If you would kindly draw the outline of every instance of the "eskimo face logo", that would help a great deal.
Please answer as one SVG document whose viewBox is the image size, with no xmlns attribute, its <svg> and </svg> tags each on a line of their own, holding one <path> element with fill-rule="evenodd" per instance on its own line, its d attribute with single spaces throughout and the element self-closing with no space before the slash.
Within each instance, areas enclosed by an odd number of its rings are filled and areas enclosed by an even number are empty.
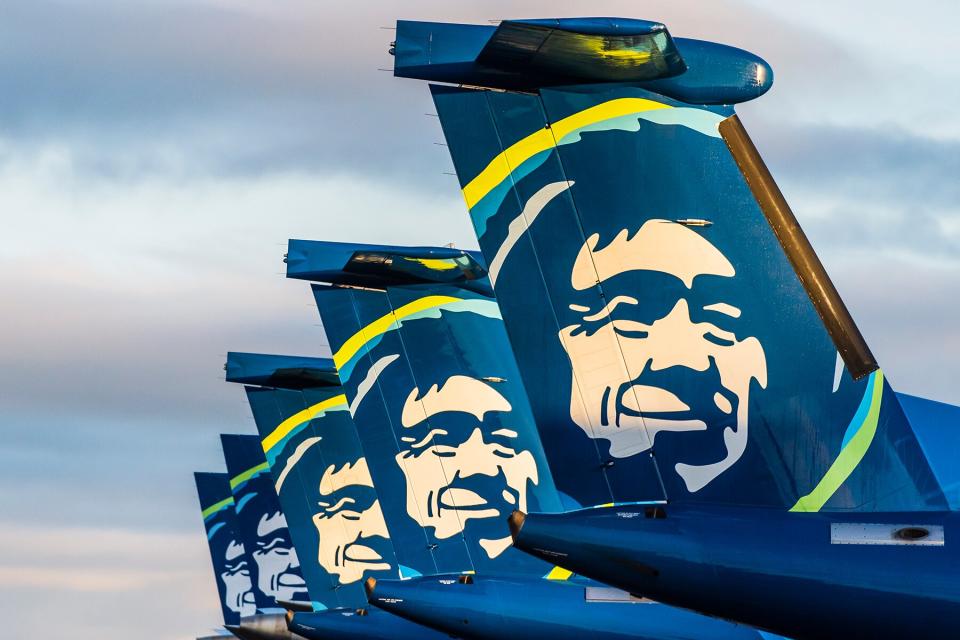
<svg viewBox="0 0 960 640">
<path fill-rule="evenodd" d="M 582 246 L 572 268 L 571 283 L 575 293 L 593 290 L 599 281 L 605 295 L 605 307 L 569 304 L 578 321 L 560 330 L 559 337 L 572 365 L 571 418 L 588 436 L 609 441 L 612 457 L 627 457 L 651 448 L 658 432 L 722 432 L 726 456 L 709 464 L 675 463 L 675 469 L 691 492 L 698 491 L 733 465 L 744 453 L 747 440 L 750 383 L 755 379 L 761 387 L 767 386 L 766 356 L 758 338 L 740 334 L 735 327 L 742 311 L 723 299 L 706 299 L 697 287 L 705 277 L 736 278 L 734 266 L 710 241 L 684 226 L 667 220 L 648 220 L 632 236 L 626 228 L 601 248 L 599 235 L 593 234 Z M 661 280 L 649 288 L 637 288 L 635 278 L 648 274 Z"/>
<path fill-rule="evenodd" d="M 359 581 L 367 571 L 380 571 L 389 570 L 390 566 L 376 549 L 377 544 L 386 541 L 388 533 L 380 505 L 375 493 L 365 458 L 360 458 L 355 464 L 347 463 L 339 470 L 332 464 L 326 469 L 320 481 L 319 492 L 325 498 L 319 504 L 321 511 L 313 516 L 313 521 L 319 536 L 318 561 L 330 574 L 337 575 L 341 585 Z"/>
<path fill-rule="evenodd" d="M 288 527 L 283 513 L 277 512 L 272 514 L 264 514 L 259 521 L 256 532 L 257 538 L 252 557 L 257 565 L 258 587 L 263 593 L 275 599 L 292 600 L 305 591 L 305 584 L 301 576 L 295 570 L 300 566 L 295 549 L 291 548 L 287 539 L 283 534 Z"/>
<path fill-rule="evenodd" d="M 225 604 L 229 610 L 242 616 L 255 614 L 256 608 L 250 575 L 250 571 L 245 558 L 243 545 L 232 539 L 225 549 L 224 571 L 219 575 L 225 586 Z"/>
<path fill-rule="evenodd" d="M 470 521 L 494 519 L 498 525 L 514 509 L 526 510 L 528 485 L 539 483 L 535 459 L 529 450 L 516 450 L 517 431 L 507 428 L 484 428 L 484 416 L 488 413 L 509 413 L 513 408 L 507 399 L 486 382 L 467 376 L 455 375 L 448 378 L 441 387 L 434 385 L 421 397 L 418 387 L 411 391 L 404 404 L 401 421 L 406 433 L 401 439 L 405 446 L 396 457 L 407 483 L 407 514 L 424 527 L 432 527 L 436 538 L 445 539 L 461 533 Z M 481 538 L 480 543 L 490 558 L 496 557 L 510 545 L 510 536 Z"/>
</svg>

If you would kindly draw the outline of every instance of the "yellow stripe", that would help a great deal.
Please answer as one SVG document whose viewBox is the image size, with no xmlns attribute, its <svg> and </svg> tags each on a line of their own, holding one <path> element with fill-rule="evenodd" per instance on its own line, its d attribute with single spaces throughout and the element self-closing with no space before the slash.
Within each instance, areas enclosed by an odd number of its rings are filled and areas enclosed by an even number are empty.
<svg viewBox="0 0 960 640">
<path fill-rule="evenodd" d="M 556 146 L 557 142 L 575 131 L 602 121 L 653 110 L 673 108 L 665 104 L 641 98 L 619 98 L 589 108 L 559 120 L 550 127 L 539 130 L 515 143 L 494 158 L 482 172 L 463 188 L 463 193 L 468 209 L 472 209 L 485 196 L 508 178 L 513 169 L 518 167 L 533 156 Z"/>
<path fill-rule="evenodd" d="M 262 442 L 263 451 L 267 452 L 290 433 L 294 429 L 301 424 L 313 419 L 322 412 L 335 406 L 342 405 L 347 405 L 347 400 L 345 394 L 339 394 L 301 411 L 285 420 L 272 431 Z"/>
<path fill-rule="evenodd" d="M 453 270 L 459 266 L 454 259 L 436 259 L 414 258 L 405 257 L 405 261 L 416 262 L 429 269 L 437 271 L 442 271 Z"/>
<path fill-rule="evenodd" d="M 453 302 L 460 302 L 459 298 L 435 295 L 422 298 L 407 304 L 392 312 L 385 315 L 366 326 L 349 338 L 333 356 L 335 366 L 339 369 L 353 358 L 367 342 L 393 328 L 396 323 L 404 318 L 419 312 Z"/>
<path fill-rule="evenodd" d="M 567 580 L 573 575 L 573 572 L 565 569 L 559 566 L 554 566 L 552 570 L 547 574 L 546 579 L 551 580 L 556 580 L 560 581 Z"/>
</svg>

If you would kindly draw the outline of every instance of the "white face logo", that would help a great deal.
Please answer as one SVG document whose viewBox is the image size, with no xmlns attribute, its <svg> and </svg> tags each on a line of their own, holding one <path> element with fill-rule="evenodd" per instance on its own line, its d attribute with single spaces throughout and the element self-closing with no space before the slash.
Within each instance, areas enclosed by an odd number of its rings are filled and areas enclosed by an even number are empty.
<svg viewBox="0 0 960 640">
<path fill-rule="evenodd" d="M 225 587 L 225 603 L 228 609 L 242 616 L 253 615 L 257 612 L 253 593 L 251 589 L 252 585 L 249 568 L 245 559 L 243 545 L 232 539 L 225 550 L 225 569 L 220 575 Z"/>
<path fill-rule="evenodd" d="M 518 435 L 513 429 L 501 428 L 486 434 L 481 425 L 487 412 L 511 412 L 510 402 L 491 386 L 478 379 L 457 375 L 448 378 L 441 389 L 434 385 L 420 398 L 418 387 L 412 390 L 405 402 L 401 421 L 408 434 L 401 439 L 409 447 L 401 450 L 396 459 L 406 478 L 408 515 L 423 527 L 432 527 L 436 538 L 445 539 L 461 533 L 469 520 L 495 518 L 500 523 L 513 508 L 526 511 L 528 483 L 538 484 L 538 473 L 533 455 L 528 450 L 518 451 L 513 447 Z M 508 535 L 479 541 L 490 558 L 496 557 L 511 545 Z M 471 415 L 476 419 L 470 428 L 454 428 L 451 416 L 456 413 Z"/>
<path fill-rule="evenodd" d="M 650 448 L 658 432 L 706 431 L 709 425 L 722 424 L 726 457 L 707 465 L 675 464 L 675 469 L 692 493 L 701 489 L 739 460 L 746 448 L 750 384 L 753 379 L 765 388 L 767 380 L 765 352 L 756 337 L 742 336 L 716 325 L 734 324 L 742 311 L 720 299 L 703 300 L 696 287 L 698 276 L 735 277 L 735 268 L 709 241 L 683 225 L 664 220 L 648 220 L 631 238 L 624 228 L 609 245 L 598 249 L 599 236 L 592 235 L 580 250 L 572 270 L 571 283 L 577 292 L 594 288 L 599 280 L 608 301 L 602 309 L 570 304 L 582 320 L 561 330 L 559 336 L 571 362 L 573 374 L 570 411 L 572 419 L 589 437 L 608 440 L 612 457 L 628 457 Z M 644 291 L 617 289 L 617 275 L 640 271 L 657 272 L 676 278 L 684 287 L 654 319 L 637 315 L 644 307 Z M 666 374 L 681 375 L 685 382 L 680 385 L 665 383 Z"/>
<path fill-rule="evenodd" d="M 338 471 L 333 464 L 327 468 L 320 481 L 319 492 L 330 500 L 320 502 L 321 511 L 312 517 L 319 536 L 318 561 L 330 574 L 337 575 L 341 585 L 359 581 L 367 571 L 389 571 L 390 566 L 376 550 L 363 541 L 372 542 L 372 538 L 385 538 L 389 536 L 379 502 L 376 498 L 365 458 L 361 458 L 354 464 L 347 463 Z"/>
<path fill-rule="evenodd" d="M 258 568 L 258 588 L 265 594 L 275 599 L 292 600 L 305 591 L 305 582 L 296 572 L 289 571 L 300 566 L 295 550 L 289 547 L 287 542 L 283 536 L 273 534 L 288 527 L 283 513 L 278 512 L 271 515 L 266 514 L 262 516 L 257 528 L 257 544 L 252 556 Z"/>
</svg>

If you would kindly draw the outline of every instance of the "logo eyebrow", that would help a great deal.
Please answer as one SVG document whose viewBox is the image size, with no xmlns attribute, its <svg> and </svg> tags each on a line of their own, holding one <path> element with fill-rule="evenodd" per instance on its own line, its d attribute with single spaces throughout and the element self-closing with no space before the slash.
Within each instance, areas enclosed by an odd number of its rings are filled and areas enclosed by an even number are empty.
<svg viewBox="0 0 960 640">
<path fill-rule="evenodd" d="M 439 428 L 434 428 L 429 431 L 421 440 L 410 445 L 412 449 L 413 448 L 421 448 L 427 445 L 430 440 L 436 435 L 449 435 L 447 431 Z"/>
<path fill-rule="evenodd" d="M 702 307 L 706 311 L 715 311 L 729 316 L 735 318 L 739 318 L 742 313 L 740 309 L 729 304 L 721 302 Z"/>
<path fill-rule="evenodd" d="M 334 512 L 340 510 L 347 502 L 352 504 L 356 502 L 353 498 L 347 497 L 343 497 L 332 506 L 330 506 L 326 503 L 317 503 L 321 505 L 319 506 L 324 506 L 327 511 L 332 511 Z"/>
<path fill-rule="evenodd" d="M 623 303 L 635 305 L 638 304 L 638 299 L 625 295 L 618 295 L 600 310 L 596 313 L 589 316 L 584 316 L 583 320 L 590 322 L 602 319 L 609 316 L 618 305 Z"/>
<path fill-rule="evenodd" d="M 285 541 L 281 537 L 277 537 L 273 539 L 268 543 L 260 545 L 262 551 L 267 551 L 271 550 L 279 544 L 281 544 Z"/>
</svg>

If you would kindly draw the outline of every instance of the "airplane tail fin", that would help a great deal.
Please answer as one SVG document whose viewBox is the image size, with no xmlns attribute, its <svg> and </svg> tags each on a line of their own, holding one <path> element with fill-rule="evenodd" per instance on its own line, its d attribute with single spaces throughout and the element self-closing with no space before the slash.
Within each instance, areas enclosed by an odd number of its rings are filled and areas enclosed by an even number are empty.
<svg viewBox="0 0 960 640">
<path fill-rule="evenodd" d="M 365 456 L 373 484 L 378 488 L 384 517 L 394 545 L 401 577 L 412 577 L 417 575 L 459 570 L 469 563 L 462 539 L 458 537 L 432 542 L 420 524 L 406 515 L 407 495 L 404 476 L 396 460 L 398 445 L 392 426 L 387 400 L 400 392 L 398 383 L 384 384 L 380 377 L 386 367 L 394 368 L 392 379 L 402 375 L 409 376 L 407 368 L 403 367 L 397 351 L 386 355 L 369 352 L 372 346 L 364 338 L 353 300 L 354 294 L 368 294 L 383 302 L 383 294 L 377 291 L 353 289 L 342 286 L 314 285 L 314 294 L 329 343 L 332 348 L 348 403 Z M 343 345 L 353 338 L 347 350 L 356 353 L 347 353 Z M 389 307 L 384 307 L 383 316 L 389 315 Z"/>
<path fill-rule="evenodd" d="M 255 614 L 256 606 L 252 601 L 250 571 L 244 548 L 236 533 L 236 528 L 233 497 L 230 488 L 228 475 L 221 473 L 195 472 L 194 476 L 216 581 L 224 624 L 239 624 L 241 616 Z"/>
<path fill-rule="evenodd" d="M 395 495 L 384 498 L 389 517 L 409 528 L 409 537 L 425 538 L 437 571 L 492 570 L 541 574 L 549 569 L 508 552 L 509 535 L 504 518 L 514 503 L 537 504 L 539 510 L 555 511 L 560 505 L 497 309 L 480 263 L 475 263 L 466 287 L 441 276 L 434 281 L 409 284 L 388 270 L 378 272 L 378 280 L 351 281 L 349 270 L 324 275 L 338 285 L 314 285 L 314 295 L 344 384 L 373 473 L 384 477 L 376 483 Z M 366 246 L 294 241 L 300 254 L 318 263 L 329 253 L 365 254 Z M 424 248 L 378 247 L 382 252 L 421 261 Z M 405 546 L 396 541 L 398 556 Z"/>
<path fill-rule="evenodd" d="M 286 520 L 270 476 L 268 463 L 264 455 L 259 435 L 221 434 L 221 441 L 236 513 L 237 532 L 250 560 L 252 588 L 258 611 L 262 613 L 283 613 L 276 600 L 305 600 L 309 599 L 296 551 L 292 543 Z"/>
<path fill-rule="evenodd" d="M 606 477 L 613 502 L 698 501 L 774 506 L 803 511 L 937 509 L 945 507 L 943 494 L 895 395 L 731 106 L 709 106 L 721 92 L 759 86 L 769 68 L 752 54 L 729 52 L 730 57 L 710 58 L 719 68 L 678 91 L 687 74 L 657 79 L 657 94 L 643 81 L 546 88 L 531 74 L 524 93 L 432 85 L 431 89 L 466 202 L 544 440 L 566 442 L 571 476 L 553 468 L 558 487 L 575 493 L 578 475 L 592 473 Z M 736 68 L 756 72 L 731 83 L 727 72 Z M 597 497 L 582 492 L 584 507 Z"/>
<path fill-rule="evenodd" d="M 309 388 L 293 379 L 293 388 L 246 387 L 247 396 L 260 435 L 261 447 L 270 466 L 271 475 L 299 557 L 308 558 L 301 567 L 316 608 L 361 607 L 366 601 L 361 582 L 366 576 L 397 577 L 396 562 L 389 536 L 383 525 L 377 493 L 364 469 L 366 464 L 342 387 L 338 385 Z M 281 356 L 258 356 L 280 369 L 287 369 L 287 361 L 303 360 L 308 379 L 316 379 L 315 371 L 335 370 L 330 359 L 310 359 Z M 352 563 L 340 552 L 348 545 L 368 549 L 368 557 Z"/>
</svg>

